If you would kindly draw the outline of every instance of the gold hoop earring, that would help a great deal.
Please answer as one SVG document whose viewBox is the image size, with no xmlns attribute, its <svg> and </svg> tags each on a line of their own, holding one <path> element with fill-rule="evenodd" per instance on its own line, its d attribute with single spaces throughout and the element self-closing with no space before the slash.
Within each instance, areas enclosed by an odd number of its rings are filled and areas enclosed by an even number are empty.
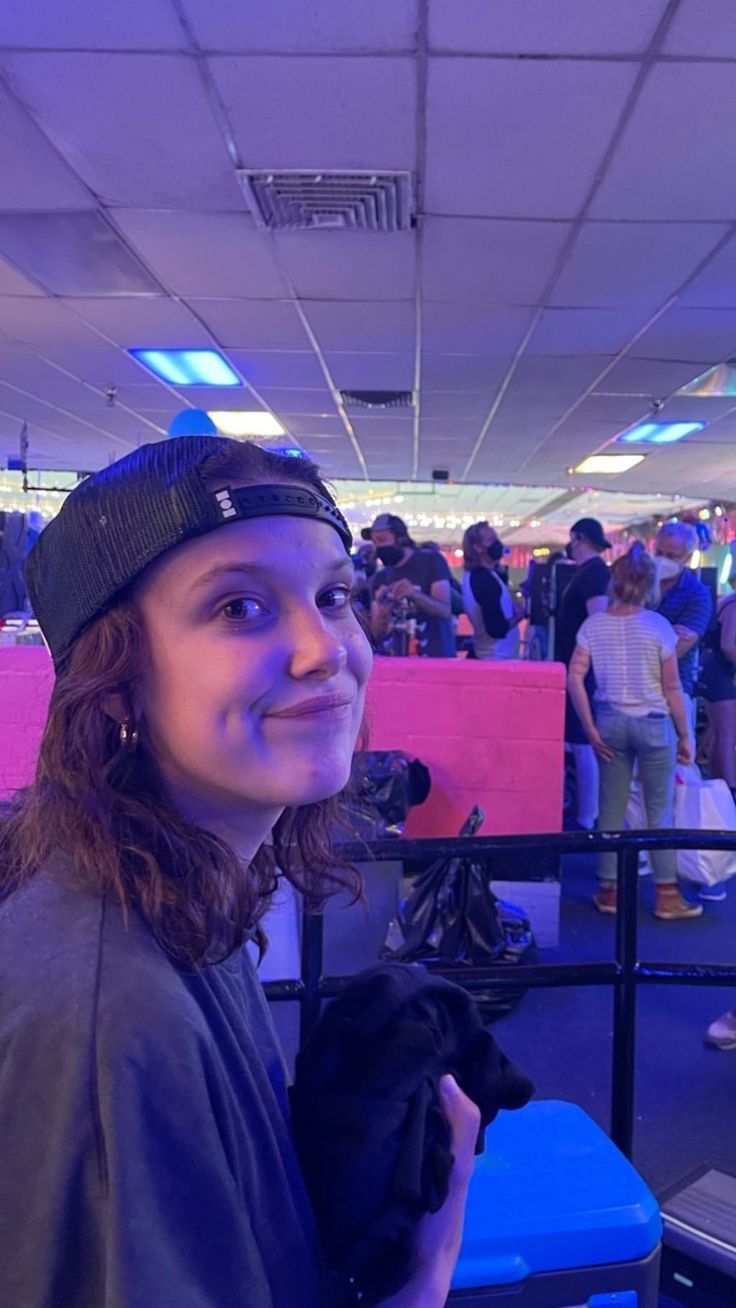
<svg viewBox="0 0 736 1308">
<path fill-rule="evenodd" d="M 136 751 L 139 741 L 139 732 L 131 719 L 125 719 L 120 725 L 120 745 L 123 750 L 131 754 Z"/>
</svg>

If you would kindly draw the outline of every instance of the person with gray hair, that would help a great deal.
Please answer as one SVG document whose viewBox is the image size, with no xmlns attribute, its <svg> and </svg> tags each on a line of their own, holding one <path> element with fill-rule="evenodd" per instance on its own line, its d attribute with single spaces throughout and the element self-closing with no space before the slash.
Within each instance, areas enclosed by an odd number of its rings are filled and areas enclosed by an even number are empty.
<svg viewBox="0 0 736 1308">
<path fill-rule="evenodd" d="M 655 541 L 655 558 L 660 594 L 659 613 L 670 621 L 677 636 L 676 651 L 681 682 L 691 725 L 691 738 L 694 744 L 694 695 L 699 666 L 698 647 L 708 629 L 713 613 L 713 604 L 710 592 L 688 565 L 698 545 L 698 535 L 695 527 L 688 522 L 672 521 L 661 526 Z"/>
</svg>

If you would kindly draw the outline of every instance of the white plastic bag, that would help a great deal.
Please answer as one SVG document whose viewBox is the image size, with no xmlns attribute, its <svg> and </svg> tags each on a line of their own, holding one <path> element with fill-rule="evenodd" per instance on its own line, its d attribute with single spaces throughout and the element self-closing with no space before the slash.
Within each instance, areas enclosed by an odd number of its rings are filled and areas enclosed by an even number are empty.
<svg viewBox="0 0 736 1308">
<path fill-rule="evenodd" d="M 679 772 L 675 792 L 675 826 L 679 829 L 733 831 L 736 846 L 736 806 L 728 785 L 722 780 L 698 781 L 687 779 Z M 679 875 L 684 879 L 700 885 L 711 886 L 727 880 L 736 873 L 736 851 L 706 850 L 678 850 L 677 858 Z"/>
</svg>

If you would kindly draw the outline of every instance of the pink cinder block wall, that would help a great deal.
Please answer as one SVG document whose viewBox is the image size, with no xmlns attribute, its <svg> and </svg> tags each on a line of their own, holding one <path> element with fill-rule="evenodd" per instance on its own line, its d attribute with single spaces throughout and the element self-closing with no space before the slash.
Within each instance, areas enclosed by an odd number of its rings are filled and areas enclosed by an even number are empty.
<svg viewBox="0 0 736 1308">
<path fill-rule="evenodd" d="M 44 646 L 0 648 L 0 797 L 10 798 L 15 790 L 27 784 L 33 779 L 39 742 L 45 722 L 53 681 L 53 670 L 51 660 Z"/>
<path fill-rule="evenodd" d="M 563 775 L 564 667 L 553 663 L 377 658 L 369 693 L 370 747 L 374 749 L 403 749 L 429 766 L 433 789 L 425 804 L 412 810 L 406 829 L 407 836 L 455 835 L 475 803 L 486 812 L 483 834 L 510 834 L 560 831 L 561 825 Z"/>
<path fill-rule="evenodd" d="M 425 804 L 411 812 L 406 835 L 454 835 L 476 802 L 486 811 L 485 833 L 550 832 L 560 830 L 563 773 L 564 670 L 560 665 L 528 662 L 487 663 L 461 660 L 382 659 L 376 659 L 369 696 L 370 746 L 375 749 L 402 749 L 426 763 L 432 774 L 432 793 Z M 33 779 L 38 747 L 53 682 L 52 664 L 44 647 L 0 648 L 0 795 L 5 798 Z"/>
</svg>

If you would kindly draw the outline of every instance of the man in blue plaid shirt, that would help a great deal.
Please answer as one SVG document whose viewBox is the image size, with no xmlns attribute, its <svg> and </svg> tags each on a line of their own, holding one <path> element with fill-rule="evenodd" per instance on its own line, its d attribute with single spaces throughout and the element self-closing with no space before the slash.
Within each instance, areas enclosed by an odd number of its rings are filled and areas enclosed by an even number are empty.
<svg viewBox="0 0 736 1308">
<path fill-rule="evenodd" d="M 670 621 L 678 637 L 676 650 L 680 675 L 694 733 L 694 694 L 699 665 L 698 647 L 711 621 L 713 610 L 712 594 L 688 566 L 693 553 L 699 543 L 694 525 L 680 522 L 671 522 L 664 525 L 657 534 L 655 548 L 661 596 L 659 612 Z"/>
</svg>

